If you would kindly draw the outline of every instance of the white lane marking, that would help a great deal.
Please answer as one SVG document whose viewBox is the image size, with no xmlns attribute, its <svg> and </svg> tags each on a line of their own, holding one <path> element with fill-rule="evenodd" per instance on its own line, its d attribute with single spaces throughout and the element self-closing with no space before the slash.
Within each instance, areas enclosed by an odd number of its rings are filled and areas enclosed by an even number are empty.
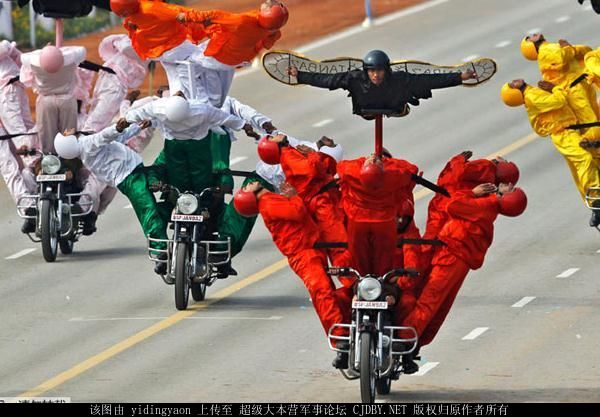
<svg viewBox="0 0 600 417">
<path fill-rule="evenodd" d="M 489 327 L 478 327 L 473 330 L 461 339 L 464 340 L 473 340 L 478 337 L 489 329 Z"/>
<path fill-rule="evenodd" d="M 469 62 L 477 59 L 478 57 L 479 59 L 479 55 L 475 54 L 471 55 L 470 55 L 462 59 L 463 62 Z"/>
<path fill-rule="evenodd" d="M 232 166 L 241 162 L 248 159 L 248 157 L 244 156 L 239 156 L 241 157 L 237 157 L 230 160 L 230 166 Z"/>
<path fill-rule="evenodd" d="M 25 249 L 18 252 L 5 258 L 7 260 L 11 260 L 19 258 L 28 254 L 36 250 L 35 248 L 28 248 L 30 249 Z"/>
<path fill-rule="evenodd" d="M 542 32 L 542 28 L 532 28 L 525 33 L 528 35 L 530 35 L 540 33 Z"/>
<path fill-rule="evenodd" d="M 600 255 L 600 250 L 596 250 L 598 251 L 595 253 L 599 253 Z"/>
<path fill-rule="evenodd" d="M 324 119 L 312 125 L 312 127 L 313 127 L 317 128 L 322 127 L 333 122 L 335 120 L 331 119 Z"/>
<path fill-rule="evenodd" d="M 509 40 L 505 40 L 500 42 L 495 45 L 496 48 L 502 48 L 507 46 L 511 44 L 512 42 Z"/>
<path fill-rule="evenodd" d="M 561 16 L 556 19 L 555 20 L 556 23 L 563 23 L 568 21 L 572 18 L 568 15 L 563 15 L 565 16 Z"/>
<path fill-rule="evenodd" d="M 521 308 L 525 306 L 527 304 L 532 301 L 537 297 L 534 296 L 528 296 L 524 297 L 520 300 L 511 306 L 512 307 L 517 308 Z"/>
<path fill-rule="evenodd" d="M 419 371 L 414 374 L 410 375 L 407 375 L 414 377 L 423 376 L 434 368 L 439 365 L 440 362 L 428 362 L 423 365 L 419 367 Z"/>
<path fill-rule="evenodd" d="M 131 203 L 123 207 L 125 209 L 131 209 L 133 208 Z"/>
<path fill-rule="evenodd" d="M 156 317 L 119 317 L 97 318 L 88 318 L 78 317 L 72 318 L 67 321 L 71 322 L 86 322 L 109 321 L 122 321 L 145 320 L 162 320 L 168 317 Z M 195 320 L 199 319 L 204 320 L 248 320 L 271 321 L 275 321 L 280 320 L 284 317 L 280 316 L 260 317 L 234 317 L 220 316 L 222 317 L 214 316 L 191 316 L 184 319 L 191 319 Z"/>
<path fill-rule="evenodd" d="M 576 338 L 579 339 L 581 339 L 581 335 L 580 334 L 576 334 Z"/>
<path fill-rule="evenodd" d="M 570 268 L 560 273 L 562 274 L 557 275 L 556 278 L 567 278 L 571 276 L 581 269 L 579 268 Z"/>
</svg>

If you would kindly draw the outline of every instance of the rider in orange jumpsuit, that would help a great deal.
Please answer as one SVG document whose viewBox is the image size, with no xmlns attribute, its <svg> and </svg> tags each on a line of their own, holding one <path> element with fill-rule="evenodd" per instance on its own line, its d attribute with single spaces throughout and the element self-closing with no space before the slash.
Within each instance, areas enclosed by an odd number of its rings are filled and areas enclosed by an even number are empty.
<svg viewBox="0 0 600 417">
<path fill-rule="evenodd" d="M 261 10 L 255 10 L 242 13 L 234 13 L 218 10 L 212 10 L 204 11 L 187 9 L 179 15 L 178 21 L 187 24 L 199 24 L 203 26 L 207 37 L 210 39 L 203 55 L 212 57 L 225 65 L 236 66 L 246 62 L 250 62 L 264 49 L 270 49 L 281 36 L 279 28 L 285 24 L 288 18 L 279 22 L 280 26 L 275 25 L 270 28 L 262 26 L 260 16 L 264 7 L 281 6 L 278 2 L 268 0 L 261 5 Z"/>
</svg>

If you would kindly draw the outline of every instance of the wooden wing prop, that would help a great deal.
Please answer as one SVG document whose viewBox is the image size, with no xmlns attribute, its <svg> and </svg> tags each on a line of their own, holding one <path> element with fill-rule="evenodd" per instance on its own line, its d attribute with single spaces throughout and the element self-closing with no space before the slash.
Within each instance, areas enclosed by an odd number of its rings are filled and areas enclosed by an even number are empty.
<svg viewBox="0 0 600 417">
<path fill-rule="evenodd" d="M 289 51 L 270 51 L 263 56 L 262 63 L 265 70 L 271 77 L 280 82 L 289 85 L 298 85 L 297 79 L 287 74 L 287 67 L 294 65 L 299 71 L 326 74 L 332 74 L 351 71 L 357 69 L 362 69 L 363 62 L 360 58 L 342 57 L 320 61 L 312 60 L 302 55 Z M 497 72 L 497 65 L 492 59 L 482 58 L 474 61 L 452 66 L 442 66 L 419 61 L 396 61 L 391 63 L 392 71 L 403 71 L 415 74 L 439 74 L 464 71 L 470 69 L 476 72 L 477 78 L 464 82 L 464 86 L 476 86 L 489 80 Z"/>
</svg>

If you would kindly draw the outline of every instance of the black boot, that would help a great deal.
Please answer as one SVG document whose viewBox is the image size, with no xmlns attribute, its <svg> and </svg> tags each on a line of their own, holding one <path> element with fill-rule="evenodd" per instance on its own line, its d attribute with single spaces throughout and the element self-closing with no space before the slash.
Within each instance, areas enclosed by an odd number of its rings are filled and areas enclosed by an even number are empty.
<svg viewBox="0 0 600 417">
<path fill-rule="evenodd" d="M 217 266 L 217 278 L 220 279 L 224 279 L 230 276 L 237 276 L 238 274 L 236 270 L 231 267 L 231 263 L 230 262 L 225 264 Z"/>
<path fill-rule="evenodd" d="M 348 369 L 349 356 L 348 352 L 337 352 L 336 356 L 332 363 L 333 367 L 337 369 Z M 336 347 L 343 350 L 348 350 L 349 346 L 348 342 L 344 341 L 338 341 Z"/>
<path fill-rule="evenodd" d="M 24 222 L 21 228 L 22 233 L 26 234 L 33 233 L 35 232 L 36 228 L 36 218 L 26 218 L 28 219 L 24 219 Z M 29 207 L 25 209 L 24 214 L 28 216 L 37 216 L 37 209 L 33 207 Z"/>
<path fill-rule="evenodd" d="M 167 262 L 167 254 L 163 253 L 161 253 L 156 257 L 159 259 L 164 262 L 156 261 L 155 263 L 154 272 L 159 275 L 164 276 L 162 275 L 166 275 L 168 266 L 166 260 Z"/>
<path fill-rule="evenodd" d="M 97 215 L 95 212 L 90 212 L 89 214 L 83 217 L 83 228 L 82 233 L 85 237 L 91 235 L 97 231 L 96 225 Z"/>
<path fill-rule="evenodd" d="M 410 375 L 415 373 L 418 372 L 419 368 L 418 364 L 415 361 L 415 357 L 414 352 L 402 355 L 402 370 L 404 374 Z"/>
<path fill-rule="evenodd" d="M 592 205 L 592 206 L 596 209 L 592 210 L 592 214 L 590 219 L 589 224 L 592 227 L 598 227 L 600 224 L 600 201 L 594 201 Z"/>
</svg>

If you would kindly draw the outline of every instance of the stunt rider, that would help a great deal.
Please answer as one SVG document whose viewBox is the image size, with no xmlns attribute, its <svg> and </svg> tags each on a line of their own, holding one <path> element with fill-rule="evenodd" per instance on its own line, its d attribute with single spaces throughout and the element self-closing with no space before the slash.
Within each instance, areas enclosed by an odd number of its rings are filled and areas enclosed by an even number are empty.
<svg viewBox="0 0 600 417">
<path fill-rule="evenodd" d="M 320 229 L 320 242 L 344 242 L 348 240 L 344 222 L 344 214 L 340 206 L 335 178 L 337 160 L 329 154 L 339 146 L 329 138 L 323 137 L 318 143 L 299 144 L 291 146 L 286 135 L 280 133 L 273 136 L 265 136 L 259 143 L 258 148 L 259 154 L 264 161 L 271 164 L 280 163 L 287 182 L 296 189 L 312 218 Z M 332 265 L 340 267 L 351 265 L 350 252 L 344 249 L 327 249 Z"/>
<path fill-rule="evenodd" d="M 275 244 L 283 255 L 287 257 L 290 267 L 304 283 L 310 295 L 313 304 L 326 334 L 333 325 L 339 323 L 345 323 L 340 303 L 336 297 L 335 287 L 331 279 L 326 273 L 327 259 L 324 251 L 312 248 L 319 239 L 319 229 L 312 219 L 303 202 L 294 189 L 287 184 L 282 185 L 282 195 L 268 191 L 258 182 L 252 182 L 236 193 L 234 199 L 237 211 L 244 215 L 256 215 L 259 211 L 263 218 L 265 225 L 271 234 Z"/>
<path fill-rule="evenodd" d="M 382 275 L 393 269 L 397 238 L 396 221 L 399 199 L 407 194 L 401 190 L 414 185 L 411 175 L 418 173 L 418 167 L 404 160 L 384 157 L 380 159 L 374 155 L 367 158 L 363 157 L 357 159 L 341 161 L 337 166 L 342 197 L 342 206 L 347 217 L 348 247 L 356 268 L 362 275 L 369 274 Z"/>
<path fill-rule="evenodd" d="M 432 341 L 442 324 L 465 278 L 469 271 L 478 269 L 482 266 L 485 255 L 493 240 L 494 222 L 499 213 L 511 217 L 520 216 L 524 211 L 528 202 L 525 193 L 511 184 L 501 184 L 497 187 L 492 183 L 481 184 L 470 190 L 455 192 L 446 208 L 448 220 L 437 237 L 445 244 L 436 248 L 433 258 L 431 271 L 420 294 L 415 307 L 403 321 L 403 326 L 414 327 L 419 337 L 419 346 L 427 345 Z M 415 373 L 419 368 L 412 361 L 413 353 L 403 357 L 403 365 Z"/>
<path fill-rule="evenodd" d="M 299 84 L 306 84 L 322 88 L 347 90 L 352 100 L 354 114 L 362 115 L 363 110 L 381 109 L 394 111 L 398 116 L 403 116 L 409 113 L 409 104 L 415 106 L 419 105 L 419 100 L 431 98 L 433 89 L 446 88 L 461 85 L 463 81 L 476 78 L 476 73 L 470 70 L 460 73 L 438 74 L 412 74 L 402 71 L 391 71 L 390 60 L 385 52 L 378 50 L 371 50 L 363 59 L 363 68 L 335 74 L 321 74 L 298 71 L 295 66 L 288 67 L 288 74 L 297 78 Z"/>
<path fill-rule="evenodd" d="M 118 188 L 130 201 L 144 232 L 145 236 L 157 239 L 167 239 L 166 228 L 166 223 L 158 213 L 155 198 L 149 189 L 146 175 L 140 155 L 124 144 L 128 139 L 140 133 L 142 129 L 150 127 L 151 123 L 147 120 L 142 121 L 138 124 L 131 124 L 121 117 L 117 123 L 106 128 L 98 133 L 86 136 L 76 136 L 68 131 L 66 135 L 56 134 L 54 145 L 60 157 L 67 159 L 80 158 L 84 165 L 100 180 L 112 187 Z M 166 273 L 166 263 L 158 262 L 155 268 L 155 272 L 162 274 Z M 151 247 L 155 249 L 166 249 L 166 243 L 160 242 L 152 242 Z"/>
<path fill-rule="evenodd" d="M 578 124 L 577 118 L 569 105 L 567 93 L 563 87 L 551 85 L 546 82 L 540 82 L 540 88 L 528 85 L 521 79 L 516 79 L 502 87 L 501 96 L 505 104 L 513 107 L 524 105 L 528 115 L 531 126 L 539 136 L 550 136 L 557 151 L 562 154 L 566 161 L 578 190 L 585 201 L 587 191 L 591 188 L 600 187 L 600 176 L 597 165 L 592 155 L 580 146 L 582 138 L 578 131 L 568 127 Z M 592 228 L 600 225 L 600 210 L 593 210 L 589 224 Z"/>
</svg>

